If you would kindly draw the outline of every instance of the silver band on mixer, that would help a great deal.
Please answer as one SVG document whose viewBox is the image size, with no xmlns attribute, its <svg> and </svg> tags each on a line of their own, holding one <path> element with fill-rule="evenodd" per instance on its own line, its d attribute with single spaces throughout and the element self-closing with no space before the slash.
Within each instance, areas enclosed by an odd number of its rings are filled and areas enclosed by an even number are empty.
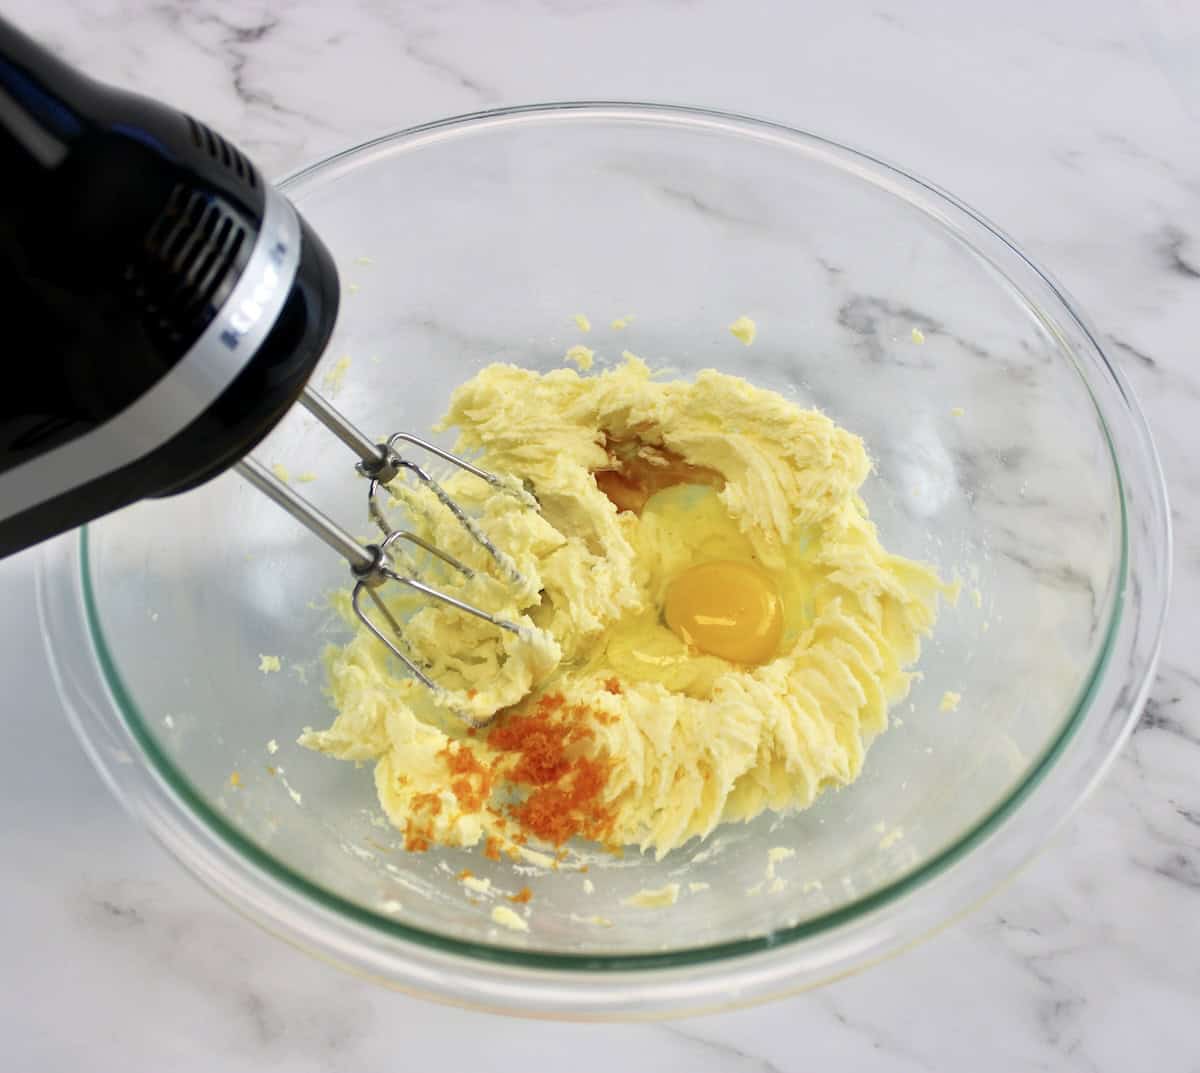
<svg viewBox="0 0 1200 1073">
<path fill-rule="evenodd" d="M 225 391 L 251 359 L 275 323 L 293 283 L 300 260 L 301 230 L 296 212 L 284 196 L 268 186 L 261 228 L 246 265 L 224 304 L 186 353 L 147 391 L 118 414 L 88 432 L 0 474 L 0 498 L 6 514 L 14 515 L 148 456 L 202 415 Z"/>
</svg>

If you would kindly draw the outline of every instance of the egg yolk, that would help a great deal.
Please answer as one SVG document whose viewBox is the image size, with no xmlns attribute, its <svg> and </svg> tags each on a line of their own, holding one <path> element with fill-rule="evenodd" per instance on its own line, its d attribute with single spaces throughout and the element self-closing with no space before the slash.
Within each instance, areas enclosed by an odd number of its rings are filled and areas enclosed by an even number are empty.
<svg viewBox="0 0 1200 1073">
<path fill-rule="evenodd" d="M 689 645 L 701 651 L 736 663 L 757 665 L 768 662 L 776 655 L 783 630 L 782 604 L 774 584 L 764 572 L 751 564 L 726 560 L 702 563 L 685 570 L 671 582 L 666 594 L 664 612 L 667 626 Z"/>
</svg>

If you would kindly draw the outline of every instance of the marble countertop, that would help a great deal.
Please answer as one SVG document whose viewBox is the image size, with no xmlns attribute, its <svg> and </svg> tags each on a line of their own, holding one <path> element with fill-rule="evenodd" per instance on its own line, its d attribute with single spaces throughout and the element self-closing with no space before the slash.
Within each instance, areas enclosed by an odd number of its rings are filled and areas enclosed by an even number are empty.
<svg viewBox="0 0 1200 1073">
<path fill-rule="evenodd" d="M 6 866 L 0 917 L 0 1050 L 6 1070 L 334 1070 L 492 1068 L 787 1070 L 837 1065 L 858 1070 L 1196 1070 L 1195 1013 L 1200 997 L 1200 681 L 1192 630 L 1200 628 L 1199 452 L 1200 193 L 1200 10 L 1182 0 L 1013 0 L 1003 5 L 888 0 L 805 6 L 719 0 L 454 0 L 405 3 L 242 0 L 8 0 L 4 14 L 95 75 L 178 103 L 233 138 L 270 174 L 281 174 L 330 151 L 421 120 L 503 104 L 566 98 L 664 99 L 759 114 L 863 146 L 938 182 L 1000 224 L 1075 293 L 1125 368 L 1149 416 L 1168 477 L 1176 529 L 1175 592 L 1163 663 L 1139 726 L 1108 778 L 1047 852 L 970 917 L 897 959 L 821 990 L 747 1011 L 662 1024 L 593 1026 L 513 1021 L 434 1006 L 341 975 L 260 932 L 198 886 L 128 819 L 94 774 L 58 709 L 34 620 L 30 555 L 0 562 L 0 676 L 8 696 L 0 784 Z"/>
</svg>

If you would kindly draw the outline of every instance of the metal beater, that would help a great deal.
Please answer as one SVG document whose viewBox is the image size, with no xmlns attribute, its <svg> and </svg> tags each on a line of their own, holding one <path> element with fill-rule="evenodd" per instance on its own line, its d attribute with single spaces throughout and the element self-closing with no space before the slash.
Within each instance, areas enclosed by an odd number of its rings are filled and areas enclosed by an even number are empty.
<svg viewBox="0 0 1200 1073">
<path fill-rule="evenodd" d="M 396 639 L 403 640 L 403 628 L 377 591 L 386 582 L 392 581 L 532 642 L 534 630 L 499 617 L 398 570 L 393 548 L 402 540 L 422 549 L 468 579 L 474 575 L 472 568 L 409 530 L 393 527 L 379 501 L 388 483 L 405 471 L 430 490 L 469 535 L 494 562 L 507 581 L 522 587 L 528 584 L 511 558 L 489 539 L 467 513 L 421 465 L 400 454 L 401 443 L 422 450 L 466 472 L 531 509 L 538 510 L 537 499 L 519 482 L 484 470 L 426 440 L 401 432 L 378 444 L 364 434 L 310 386 L 305 388 L 298 401 L 359 458 L 355 469 L 368 480 L 368 511 L 384 537 L 376 544 L 362 544 L 253 457 L 244 458 L 233 467 L 253 485 L 346 560 L 355 579 L 351 602 L 357 618 L 423 685 L 441 696 L 445 693 L 373 618 L 363 605 L 366 596 Z M 473 725 L 481 725 L 480 721 L 462 712 L 458 713 Z"/>
</svg>

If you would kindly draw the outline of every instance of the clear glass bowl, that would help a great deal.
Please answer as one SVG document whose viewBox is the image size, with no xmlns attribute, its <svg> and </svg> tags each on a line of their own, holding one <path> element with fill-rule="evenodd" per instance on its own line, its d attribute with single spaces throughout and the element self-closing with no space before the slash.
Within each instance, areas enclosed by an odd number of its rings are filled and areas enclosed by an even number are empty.
<svg viewBox="0 0 1200 1073">
<path fill-rule="evenodd" d="M 920 179 L 822 138 L 734 115 L 636 104 L 574 104 L 515 109 L 448 120 L 385 137 L 300 172 L 282 185 L 338 258 L 344 293 L 340 322 L 318 383 L 344 354 L 352 358 L 334 402 L 371 433 L 430 430 L 455 386 L 494 359 L 559 369 L 567 345 L 584 341 L 611 363 L 627 348 L 684 376 L 712 366 L 820 408 L 864 438 L 878 465 L 863 494 L 889 548 L 963 577 L 963 599 L 945 611 L 920 663 L 923 677 L 869 754 L 862 779 L 802 813 L 729 826 L 658 861 L 633 853 L 584 875 L 569 869 L 525 875 L 466 851 L 406 854 L 378 811 L 370 771 L 308 753 L 293 743 L 303 728 L 331 720 L 318 662 L 321 647 L 346 635 L 324 596 L 348 581 L 344 564 L 232 473 L 182 497 L 141 504 L 50 545 L 41 574 L 40 609 L 61 692 L 84 744 L 125 803 L 206 884 L 273 932 L 345 966 L 435 998 L 527 1014 L 623 1016 L 722 1008 L 818 983 L 863 966 L 935 929 L 995 887 L 1042 845 L 1105 769 L 1136 718 L 1154 666 L 1169 582 L 1169 526 L 1163 484 L 1148 431 L 1124 381 L 1062 291 L 981 217 Z M 347 451 L 297 409 L 256 453 L 318 477 L 302 489 L 333 516 L 366 531 L 364 490 Z M 527 934 L 494 927 L 489 900 L 464 889 L 454 876 L 465 866 L 507 891 L 528 883 L 534 892 Z M 623 905 L 631 892 L 680 882 L 678 904 L 654 910 Z M 725 328 L 740 313 L 758 321 L 759 340 L 746 349 Z M 775 868 L 784 885 L 765 882 L 769 847 L 795 850 Z M 281 673 L 260 674 L 259 654 L 282 656 Z M 962 694 L 957 712 L 939 711 L 944 691 Z M 583 337 L 571 317 L 586 312 L 596 327 Z"/>
</svg>

